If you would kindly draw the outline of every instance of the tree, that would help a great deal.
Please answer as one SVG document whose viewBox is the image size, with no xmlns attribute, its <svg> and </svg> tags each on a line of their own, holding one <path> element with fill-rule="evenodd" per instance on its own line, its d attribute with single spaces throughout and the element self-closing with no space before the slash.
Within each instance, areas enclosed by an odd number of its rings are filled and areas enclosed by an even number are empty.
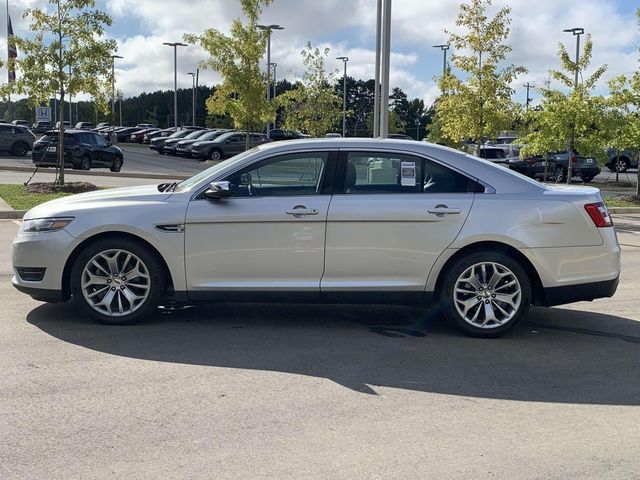
<svg viewBox="0 0 640 480">
<path fill-rule="evenodd" d="M 468 52 L 468 54 L 458 53 L 451 56 L 451 61 L 456 68 L 465 74 L 460 78 L 450 72 L 441 77 L 440 86 L 443 93 L 436 105 L 442 137 L 455 144 L 470 137 L 481 143 L 482 139 L 496 137 L 499 131 L 510 128 L 513 122 L 514 104 L 511 99 L 513 91 L 510 86 L 517 76 L 526 71 L 525 67 L 510 65 L 504 68 L 499 67 L 511 49 L 505 42 L 509 34 L 510 8 L 504 6 L 491 20 L 487 16 L 487 10 L 492 0 L 471 0 L 470 4 L 462 4 L 455 24 L 465 29 L 467 33 L 457 34 L 448 32 L 450 42 L 458 52 Z"/>
<path fill-rule="evenodd" d="M 570 58 L 564 46 L 560 44 L 559 55 L 563 71 L 550 71 L 551 76 L 565 86 L 565 90 L 545 88 L 540 90 L 542 95 L 541 110 L 530 110 L 527 114 L 527 122 L 534 130 L 522 139 L 525 146 L 520 153 L 526 155 L 545 155 L 549 152 L 566 150 L 570 152 L 577 151 L 581 154 L 594 156 L 603 159 L 607 141 L 606 100 L 599 96 L 592 96 L 591 92 L 606 69 L 606 65 L 599 67 L 592 75 L 581 82 L 574 88 L 574 73 L 577 65 Z M 593 45 L 590 36 L 587 37 L 578 67 L 581 71 L 585 71 L 591 62 Z"/>
<path fill-rule="evenodd" d="M 302 51 L 303 62 L 307 68 L 303 76 L 302 82 L 297 84 L 296 88 L 277 97 L 277 103 L 284 108 L 284 122 L 285 128 L 300 129 L 315 137 L 324 136 L 336 123 L 342 115 L 342 99 L 336 94 L 333 85 L 336 72 L 325 73 L 325 64 L 329 51 L 328 47 L 323 50 L 312 47 L 309 41 L 306 49 Z"/>
<path fill-rule="evenodd" d="M 35 34 L 30 38 L 13 37 L 13 42 L 21 54 L 21 58 L 10 60 L 10 67 L 15 68 L 17 80 L 4 86 L 1 91 L 5 96 L 12 93 L 28 95 L 30 106 L 35 107 L 57 95 L 59 99 L 59 118 L 64 119 L 65 99 L 66 94 L 75 96 L 84 93 L 91 95 L 103 110 L 107 109 L 107 93 L 111 78 L 111 55 L 117 48 L 116 40 L 104 40 L 105 27 L 111 25 L 113 19 L 105 13 L 95 10 L 95 0 L 48 0 L 55 8 L 51 11 L 36 9 L 27 9 L 24 13 L 24 17 L 31 17 L 30 30 Z M 64 126 L 60 121 L 58 155 L 57 184 L 64 185 Z"/>
<path fill-rule="evenodd" d="M 617 134 L 611 145 L 618 150 L 629 149 L 634 150 L 637 155 L 640 148 L 640 68 L 628 79 L 623 76 L 612 79 L 609 83 L 611 94 L 609 101 L 615 115 L 617 130 Z M 640 183 L 636 183 L 636 196 L 640 196 Z M 637 19 L 638 25 L 640 28 L 640 7 L 637 11 Z M 638 170 L 638 181 L 640 182 L 640 167 Z"/>
<path fill-rule="evenodd" d="M 260 62 L 265 50 L 266 40 L 266 33 L 257 28 L 259 18 L 263 8 L 270 4 L 272 0 L 239 0 L 247 21 L 244 25 L 240 19 L 235 19 L 232 24 L 229 37 L 215 29 L 209 29 L 200 35 L 184 35 L 185 41 L 199 45 L 210 54 L 210 58 L 200 64 L 202 68 L 209 68 L 220 73 L 223 78 L 222 84 L 218 86 L 213 94 L 206 102 L 208 112 L 213 115 L 229 114 L 233 120 L 235 128 L 246 131 L 247 149 L 249 145 L 249 134 L 255 125 L 263 125 L 273 122 L 275 118 L 275 108 L 265 98 L 266 76 L 261 73 Z"/>
</svg>

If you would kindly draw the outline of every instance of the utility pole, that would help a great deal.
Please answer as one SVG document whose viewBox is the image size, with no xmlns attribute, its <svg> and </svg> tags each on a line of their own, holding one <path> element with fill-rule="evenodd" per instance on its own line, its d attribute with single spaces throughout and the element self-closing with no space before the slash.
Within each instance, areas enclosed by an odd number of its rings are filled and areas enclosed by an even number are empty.
<svg viewBox="0 0 640 480">
<path fill-rule="evenodd" d="M 376 67 L 376 87 L 378 79 L 380 80 L 380 93 L 379 98 L 376 94 L 375 105 L 378 105 L 378 114 L 376 119 L 375 110 L 374 106 L 374 137 L 377 133 L 380 138 L 388 138 L 389 105 L 388 107 L 389 94 L 390 51 L 391 33 L 391 14 L 392 0 L 383 0 L 378 2 L 378 6 L 377 19 L 379 20 L 376 29 L 376 66 L 380 66 L 379 71 Z M 378 125 L 377 132 L 375 125 Z M 378 43 L 378 35 L 380 39 Z"/>
<path fill-rule="evenodd" d="M 530 102 L 532 100 L 529 95 L 530 91 L 530 88 L 535 88 L 535 85 L 531 85 L 528 81 L 524 86 L 526 89 L 526 110 L 530 109 L 529 108 Z"/>
<path fill-rule="evenodd" d="M 163 44 L 168 46 L 173 47 L 174 51 L 174 127 L 176 131 L 178 127 L 177 95 L 177 47 L 185 47 L 188 45 L 180 42 L 163 42 Z"/>
<path fill-rule="evenodd" d="M 111 55 L 112 63 L 112 86 L 111 84 L 112 90 L 112 98 L 111 121 L 111 130 L 113 131 L 115 124 L 115 59 L 121 59 L 124 57 L 117 55 Z"/>
<path fill-rule="evenodd" d="M 72 129 L 74 127 L 73 122 L 72 117 L 73 119 L 72 110 L 72 99 L 71 92 L 69 92 L 69 121 Z M 69 65 L 69 79 L 71 79 L 72 69 L 71 65 Z"/>
<path fill-rule="evenodd" d="M 571 33 L 576 37 L 576 54 L 575 67 L 574 90 L 577 92 L 579 76 L 579 64 L 580 42 L 580 36 L 584 33 L 584 29 L 580 27 L 574 27 L 576 28 L 566 29 L 562 32 Z M 573 170 L 572 162 L 574 153 L 573 152 L 575 144 L 575 118 L 574 121 L 574 127 L 572 130 L 571 142 L 567 153 L 568 157 L 567 176 L 566 183 L 571 185 L 571 181 Z"/>
<path fill-rule="evenodd" d="M 443 71 L 442 75 L 444 79 L 447 69 L 447 50 L 451 47 L 447 44 L 442 44 L 440 45 L 435 45 L 432 47 L 441 49 L 443 53 Z"/>
<path fill-rule="evenodd" d="M 382 16 L 383 0 L 377 0 L 376 29 L 376 46 L 375 69 L 374 103 L 374 115 L 373 138 L 378 138 L 380 134 L 380 70 L 381 58 L 382 26 L 381 28 Z"/>
<path fill-rule="evenodd" d="M 196 124 L 196 102 L 195 98 L 196 84 L 196 73 L 194 72 L 188 72 L 187 75 L 191 75 L 192 77 L 192 125 L 195 126 Z"/>
<path fill-rule="evenodd" d="M 344 65 L 343 86 L 343 115 L 342 138 L 346 137 L 346 99 L 347 91 L 346 87 L 347 75 L 347 65 L 349 58 L 345 56 L 336 57 L 337 60 L 342 60 Z"/>
</svg>

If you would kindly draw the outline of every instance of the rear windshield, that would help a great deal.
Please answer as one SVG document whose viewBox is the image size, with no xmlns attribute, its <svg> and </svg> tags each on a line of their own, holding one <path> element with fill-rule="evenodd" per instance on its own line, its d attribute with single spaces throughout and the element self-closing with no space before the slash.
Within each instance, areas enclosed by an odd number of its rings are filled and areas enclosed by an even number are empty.
<svg viewBox="0 0 640 480">
<path fill-rule="evenodd" d="M 40 140 L 41 142 L 54 143 L 58 143 L 58 138 L 60 137 L 56 134 L 45 134 Z M 73 142 L 74 137 L 72 135 L 66 134 L 65 133 L 64 138 L 65 143 L 68 143 Z"/>
<path fill-rule="evenodd" d="M 503 150 L 495 149 L 483 149 L 480 153 L 481 158 L 491 159 L 495 159 L 504 158 L 507 156 Z"/>
</svg>

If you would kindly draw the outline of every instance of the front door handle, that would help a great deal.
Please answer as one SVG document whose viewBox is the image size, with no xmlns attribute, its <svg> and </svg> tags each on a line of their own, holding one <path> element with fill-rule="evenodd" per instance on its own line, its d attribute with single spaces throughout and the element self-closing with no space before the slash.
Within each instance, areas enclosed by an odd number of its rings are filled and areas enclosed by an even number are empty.
<svg viewBox="0 0 640 480">
<path fill-rule="evenodd" d="M 291 215 L 295 217 L 300 217 L 312 215 L 316 215 L 319 213 L 318 209 L 309 209 L 303 205 L 296 205 L 293 209 L 287 210 L 286 213 L 287 215 Z"/>
<path fill-rule="evenodd" d="M 428 210 L 429 213 L 441 217 L 448 215 L 456 215 L 461 213 L 461 209 L 455 208 L 450 208 L 446 205 L 438 205 L 433 208 Z"/>
</svg>

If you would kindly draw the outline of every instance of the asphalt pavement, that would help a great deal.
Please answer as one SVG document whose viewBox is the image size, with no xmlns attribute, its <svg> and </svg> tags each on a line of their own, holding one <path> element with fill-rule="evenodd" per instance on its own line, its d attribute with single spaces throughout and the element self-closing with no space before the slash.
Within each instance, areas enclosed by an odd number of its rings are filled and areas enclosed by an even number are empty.
<svg viewBox="0 0 640 480">
<path fill-rule="evenodd" d="M 70 305 L 47 305 L 32 300 L 10 287 L 9 244 L 19 224 L 0 220 L 0 479 L 307 479 L 640 479 L 640 219 L 632 216 L 615 216 L 623 253 L 623 271 L 619 290 L 613 298 L 555 308 L 534 308 L 516 332 L 497 341 L 466 338 L 446 324 L 437 312 L 398 307 L 228 304 L 204 305 L 181 311 L 160 311 L 146 324 L 126 327 L 102 327 L 79 315 Z"/>
</svg>

